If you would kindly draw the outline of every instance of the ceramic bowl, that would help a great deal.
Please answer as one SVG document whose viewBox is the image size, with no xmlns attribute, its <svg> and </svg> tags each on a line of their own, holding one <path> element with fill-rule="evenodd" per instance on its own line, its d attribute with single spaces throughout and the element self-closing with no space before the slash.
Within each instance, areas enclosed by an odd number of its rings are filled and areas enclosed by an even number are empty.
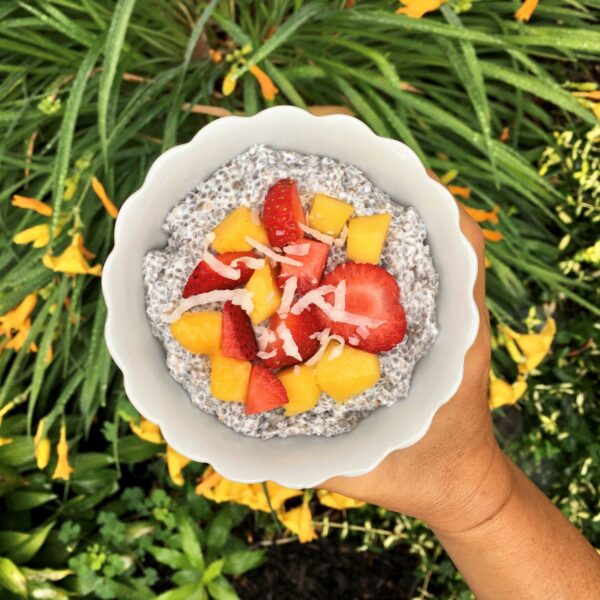
<svg viewBox="0 0 600 600">
<path fill-rule="evenodd" d="M 477 271 L 476 255 L 459 228 L 459 213 L 453 197 L 443 186 L 430 178 L 420 160 L 405 144 L 378 136 L 358 119 L 343 115 L 316 117 L 298 108 L 279 106 L 248 117 L 224 117 L 202 128 L 189 143 L 174 147 L 158 157 L 150 169 L 141 188 L 125 201 L 115 225 L 115 246 L 105 264 L 102 282 L 108 313 L 105 332 L 109 351 L 124 375 L 126 394 L 142 415 L 160 426 L 164 438 L 174 449 L 196 461 L 209 463 L 226 478 L 247 483 L 271 480 L 293 488 L 312 487 L 335 475 L 355 476 L 370 471 L 392 451 L 413 444 L 426 434 L 436 411 L 453 396 L 462 379 L 464 357 L 478 330 L 478 313 L 472 293 Z M 387 192 L 395 202 L 415 207 L 425 222 L 440 285 L 437 303 L 438 337 L 426 356 L 417 363 L 408 397 L 391 407 L 375 410 L 351 432 L 329 438 L 301 436 L 263 440 L 240 435 L 192 405 L 187 393 L 169 374 L 162 345 L 151 333 L 146 315 L 142 272 L 143 256 L 151 249 L 165 246 L 167 239 L 160 226 L 171 208 L 225 162 L 258 143 L 305 153 L 318 153 L 358 166 L 377 187 Z"/>
</svg>

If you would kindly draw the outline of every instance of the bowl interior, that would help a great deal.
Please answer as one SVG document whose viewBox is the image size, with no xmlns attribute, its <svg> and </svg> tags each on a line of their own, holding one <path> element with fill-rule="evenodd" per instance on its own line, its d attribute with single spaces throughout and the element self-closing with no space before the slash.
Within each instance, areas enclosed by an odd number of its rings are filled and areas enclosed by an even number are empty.
<svg viewBox="0 0 600 600">
<path fill-rule="evenodd" d="M 417 157 L 402 143 L 378 137 L 360 121 L 346 116 L 314 117 L 301 110 L 288 107 L 276 107 L 250 118 L 228 117 L 203 128 L 191 142 L 164 153 L 151 168 L 144 184 L 125 204 L 117 220 L 114 249 L 105 266 L 103 285 L 109 311 L 106 333 L 111 354 L 124 373 L 126 392 L 141 414 L 159 424 L 166 440 L 178 451 L 197 461 L 209 462 L 227 478 L 247 482 L 271 480 L 293 487 L 309 487 L 335 475 L 356 475 L 372 469 L 389 451 L 415 443 L 426 431 L 436 410 L 451 397 L 461 381 L 464 356 L 473 339 L 478 325 L 472 292 L 476 269 L 475 253 L 460 232 L 456 205 L 446 189 L 429 178 Z M 409 396 L 389 408 L 378 408 L 352 432 L 330 438 L 298 436 L 287 439 L 260 440 L 239 435 L 192 405 L 186 392 L 169 375 L 162 346 L 151 334 L 145 311 L 142 263 L 146 252 L 167 243 L 161 227 L 167 212 L 191 190 L 224 163 L 257 142 L 293 151 L 326 155 L 359 166 L 374 184 L 389 193 L 395 202 L 414 206 L 425 221 L 434 261 L 441 280 L 437 304 L 439 335 L 431 350 L 416 366 Z"/>
</svg>

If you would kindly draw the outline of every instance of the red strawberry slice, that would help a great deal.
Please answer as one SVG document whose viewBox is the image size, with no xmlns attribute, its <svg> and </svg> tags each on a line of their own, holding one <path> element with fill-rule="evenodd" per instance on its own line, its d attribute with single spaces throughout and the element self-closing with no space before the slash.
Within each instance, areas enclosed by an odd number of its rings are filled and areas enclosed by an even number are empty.
<svg viewBox="0 0 600 600">
<path fill-rule="evenodd" d="M 291 276 L 296 276 L 298 280 L 297 290 L 303 294 L 318 286 L 320 282 L 328 257 L 330 246 L 324 243 L 312 240 L 304 239 L 295 241 L 293 245 L 309 245 L 309 250 L 307 254 L 303 256 L 294 255 L 290 254 L 289 257 L 302 263 L 302 266 L 295 266 L 287 264 L 282 264 L 281 271 L 278 277 L 278 285 L 283 288 L 285 284 L 286 279 Z"/>
<path fill-rule="evenodd" d="M 258 348 L 254 332 L 249 317 L 239 306 L 235 305 L 231 302 L 226 302 L 223 307 L 222 322 L 221 352 L 225 356 L 242 360 L 255 360 Z"/>
<path fill-rule="evenodd" d="M 276 337 L 275 341 L 269 343 L 265 349 L 267 354 L 275 350 L 276 354 L 270 358 L 262 360 L 266 366 L 273 369 L 277 369 L 287 366 L 298 364 L 307 360 L 316 353 L 319 346 L 319 340 L 310 338 L 313 334 L 321 330 L 319 322 L 312 311 L 308 310 L 304 310 L 301 314 L 297 315 L 289 313 L 283 320 L 279 315 L 274 315 L 270 323 L 269 327 Z M 284 349 L 284 341 L 277 330 L 281 324 L 286 326 L 290 333 L 297 347 L 301 360 L 292 356 L 287 355 Z"/>
<path fill-rule="evenodd" d="M 240 271 L 241 275 L 239 279 L 234 280 L 224 277 L 216 272 L 204 261 L 200 261 L 190 276 L 184 288 L 182 296 L 186 298 L 190 296 L 215 290 L 234 289 L 245 284 L 250 278 L 254 271 L 245 264 L 241 263 L 236 266 Z M 251 252 L 231 252 L 218 255 L 217 259 L 226 265 L 230 265 L 235 259 L 243 257 L 251 257 L 256 256 Z"/>
<path fill-rule="evenodd" d="M 282 179 L 275 183 L 268 191 L 265 200 L 262 217 L 263 223 L 266 229 L 270 245 L 274 247 L 280 248 L 293 241 L 303 237 L 303 232 L 297 223 L 305 223 L 305 217 L 295 181 L 291 179 Z"/>
<path fill-rule="evenodd" d="M 245 404 L 245 414 L 255 414 L 272 410 L 288 403 L 288 399 L 286 391 L 282 383 L 264 366 L 257 364 L 253 366 L 250 376 L 248 392 Z"/>
<path fill-rule="evenodd" d="M 323 284 L 336 286 L 341 280 L 346 280 L 345 311 L 385 322 L 377 328 L 371 329 L 360 328 L 356 325 L 334 321 L 319 308 L 316 312 L 322 327 L 329 327 L 333 334 L 341 335 L 348 343 L 353 337 L 354 347 L 373 353 L 390 350 L 404 339 L 406 331 L 406 319 L 404 310 L 399 301 L 400 291 L 395 278 L 383 268 L 376 265 L 357 263 L 350 261 L 337 267 L 323 279 Z M 324 297 L 329 304 L 334 304 L 334 295 L 331 293 Z"/>
</svg>

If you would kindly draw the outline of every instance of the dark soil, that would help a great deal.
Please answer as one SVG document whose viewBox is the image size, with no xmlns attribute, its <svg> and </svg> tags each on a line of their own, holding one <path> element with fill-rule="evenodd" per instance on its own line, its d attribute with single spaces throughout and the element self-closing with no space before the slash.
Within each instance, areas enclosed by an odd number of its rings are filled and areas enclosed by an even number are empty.
<svg viewBox="0 0 600 600">
<path fill-rule="evenodd" d="M 243 600 L 259 599 L 264 600 L 333 600 L 337 599 L 352 600 L 407 600 L 412 597 L 418 581 L 413 575 L 413 570 L 416 565 L 415 559 L 401 545 L 381 553 L 358 551 L 349 541 L 341 542 L 332 538 L 326 538 L 307 544 L 292 543 L 270 547 L 262 567 L 239 577 L 234 583 L 238 593 Z"/>
</svg>

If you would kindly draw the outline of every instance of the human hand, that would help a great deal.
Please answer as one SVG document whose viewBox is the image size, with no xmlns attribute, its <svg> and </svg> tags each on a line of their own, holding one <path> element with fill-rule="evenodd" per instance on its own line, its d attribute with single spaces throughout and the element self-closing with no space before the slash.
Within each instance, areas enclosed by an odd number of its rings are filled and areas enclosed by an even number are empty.
<svg viewBox="0 0 600 600">
<path fill-rule="evenodd" d="M 413 446 L 393 452 L 373 471 L 358 477 L 335 477 L 323 483 L 319 487 L 420 518 L 437 530 L 458 531 L 473 527 L 484 521 L 498 509 L 510 493 L 511 477 L 507 461 L 494 438 L 487 394 L 490 363 L 490 331 L 488 314 L 485 304 L 484 240 L 479 226 L 459 204 L 461 229 L 475 250 L 478 261 L 478 272 L 474 293 L 480 316 L 480 325 L 476 340 L 466 355 L 463 381 L 453 398 L 438 411 L 429 430 L 423 438 Z"/>
</svg>

